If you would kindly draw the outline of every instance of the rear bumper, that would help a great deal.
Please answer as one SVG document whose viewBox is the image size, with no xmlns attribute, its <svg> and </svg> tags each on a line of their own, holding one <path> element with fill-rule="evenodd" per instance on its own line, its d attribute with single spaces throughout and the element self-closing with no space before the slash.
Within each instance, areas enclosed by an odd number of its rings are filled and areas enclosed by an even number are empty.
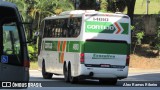
<svg viewBox="0 0 160 90">
<path fill-rule="evenodd" d="M 128 74 L 128 66 L 126 66 L 123 68 L 106 68 L 92 67 L 87 67 L 83 64 L 81 64 L 79 70 L 80 68 L 78 75 L 79 76 L 83 78 L 96 78 L 94 79 L 99 78 L 115 78 L 120 79 L 127 78 Z"/>
</svg>

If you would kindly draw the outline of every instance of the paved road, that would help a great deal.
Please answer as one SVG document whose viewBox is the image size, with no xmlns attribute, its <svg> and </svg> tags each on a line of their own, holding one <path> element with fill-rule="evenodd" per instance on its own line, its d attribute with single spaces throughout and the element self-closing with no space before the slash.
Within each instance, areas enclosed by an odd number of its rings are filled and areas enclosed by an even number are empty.
<svg viewBox="0 0 160 90">
<path fill-rule="evenodd" d="M 147 72 L 139 72 L 129 73 L 129 74 L 128 78 L 121 80 L 119 80 L 117 84 L 116 85 L 116 86 L 109 85 L 105 85 L 99 84 L 100 83 L 96 80 L 89 80 L 81 81 L 77 84 L 75 84 L 65 83 L 63 79 L 63 76 L 53 76 L 53 78 L 51 79 L 43 79 L 40 71 L 35 70 L 31 70 L 30 73 L 30 81 L 43 81 L 43 86 L 45 82 L 45 85 L 53 86 L 51 87 L 39 88 L 39 90 L 44 90 L 42 89 L 48 90 L 53 89 L 58 90 L 56 89 L 63 90 L 81 90 L 83 89 L 88 90 L 89 88 L 93 90 L 100 90 L 111 89 L 118 90 L 125 89 L 136 90 L 134 89 L 141 90 L 143 88 L 145 88 L 145 90 L 153 89 L 157 89 L 158 90 L 158 88 L 160 89 L 160 87 L 153 87 L 152 88 L 148 87 L 133 87 L 135 88 L 128 86 L 130 87 L 124 87 L 125 84 L 132 84 L 132 83 L 141 85 L 145 85 L 145 83 L 149 84 L 150 85 L 152 84 L 153 86 L 156 85 L 160 85 L 160 82 L 156 82 L 159 81 L 160 81 L 160 72 L 151 72 L 153 71 Z M 30 89 L 38 90 L 38 88 L 27 88 Z"/>
<path fill-rule="evenodd" d="M 119 81 L 160 81 L 160 71 L 155 72 L 157 71 L 152 72 L 154 71 L 148 71 L 150 72 L 146 71 L 144 72 L 137 72 L 129 73 L 129 74 L 128 78 L 121 80 Z M 53 81 L 64 82 L 63 77 L 64 76 L 58 76 L 54 75 L 52 79 L 43 79 L 42 76 L 41 72 L 37 70 L 30 70 L 30 81 Z"/>
</svg>

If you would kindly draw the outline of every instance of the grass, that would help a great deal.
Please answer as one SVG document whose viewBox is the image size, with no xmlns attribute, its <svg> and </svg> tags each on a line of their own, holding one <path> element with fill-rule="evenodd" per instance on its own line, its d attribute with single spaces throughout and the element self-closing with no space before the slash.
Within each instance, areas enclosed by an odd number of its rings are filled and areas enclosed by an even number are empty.
<svg viewBox="0 0 160 90">
<path fill-rule="evenodd" d="M 30 65 L 30 70 L 38 70 L 38 62 L 37 61 L 33 62 L 31 60 Z"/>
<path fill-rule="evenodd" d="M 156 14 L 160 13 L 160 0 L 150 0 L 150 2 L 148 8 L 149 12 L 148 10 L 148 14 Z M 136 0 L 135 8 L 134 13 L 135 14 L 146 14 L 146 0 Z M 127 8 L 124 12 L 125 14 L 127 12 Z"/>
</svg>

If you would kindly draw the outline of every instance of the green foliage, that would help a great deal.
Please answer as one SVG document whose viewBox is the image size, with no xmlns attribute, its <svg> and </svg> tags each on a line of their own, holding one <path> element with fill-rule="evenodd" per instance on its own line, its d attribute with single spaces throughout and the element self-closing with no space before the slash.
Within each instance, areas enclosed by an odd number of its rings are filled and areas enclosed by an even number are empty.
<svg viewBox="0 0 160 90">
<path fill-rule="evenodd" d="M 141 45 L 141 42 L 144 36 L 145 35 L 143 31 L 139 31 L 141 32 L 136 32 L 136 37 L 137 41 L 136 39 L 135 43 L 131 43 L 135 45 L 133 51 L 133 53 L 135 53 L 136 47 L 137 45 Z M 134 31 L 135 30 L 135 26 L 131 26 L 131 30 Z M 132 36 L 133 36 L 133 35 L 132 34 Z"/>
<path fill-rule="evenodd" d="M 141 40 L 142 40 L 144 36 L 144 32 L 142 31 L 137 33 L 136 32 L 137 44 L 140 45 L 141 44 Z"/>
<path fill-rule="evenodd" d="M 160 24 L 157 28 L 157 35 L 155 39 L 156 41 L 155 48 L 159 51 L 157 53 L 159 56 L 160 50 Z"/>
<path fill-rule="evenodd" d="M 135 26 L 131 26 L 131 31 L 134 31 L 135 30 Z"/>
<path fill-rule="evenodd" d="M 69 10 L 73 10 L 74 8 L 73 3 L 71 1 L 65 0 L 28 0 L 30 1 L 24 0 L 5 0 L 16 4 L 20 12 L 21 13 L 24 20 L 25 21 L 32 21 L 33 23 L 34 29 L 38 30 L 39 28 L 40 23 L 43 18 L 49 16 L 53 15 L 58 13 L 58 14 L 63 11 Z"/>
<path fill-rule="evenodd" d="M 26 0 L 7 0 L 5 1 L 11 2 L 16 4 L 19 10 L 22 15 L 24 21 L 28 21 L 29 18 L 26 12 L 27 12 L 29 5 L 24 1 Z"/>
<path fill-rule="evenodd" d="M 156 33 L 154 40 L 151 40 L 153 41 L 149 44 L 153 47 L 154 47 L 155 50 L 156 48 L 157 52 L 156 54 L 159 56 L 160 56 L 160 17 L 157 17 L 156 20 L 157 20 Z M 160 13 L 159 12 L 159 14 L 160 14 Z"/>
<path fill-rule="evenodd" d="M 37 59 L 37 50 L 34 45 L 28 45 L 28 50 L 29 56 L 31 61 L 36 61 Z"/>
<path fill-rule="evenodd" d="M 106 0 L 101 0 L 100 7 L 101 10 L 99 11 L 106 12 L 107 10 L 108 4 Z"/>
</svg>

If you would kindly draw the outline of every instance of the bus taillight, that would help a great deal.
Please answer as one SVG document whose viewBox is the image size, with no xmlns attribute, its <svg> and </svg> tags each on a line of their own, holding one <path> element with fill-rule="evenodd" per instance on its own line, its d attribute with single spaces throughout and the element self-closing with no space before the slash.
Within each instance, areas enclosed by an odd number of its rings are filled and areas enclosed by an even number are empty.
<svg viewBox="0 0 160 90">
<path fill-rule="evenodd" d="M 80 63 L 83 64 L 84 64 L 84 53 L 81 53 L 80 56 Z"/>
<path fill-rule="evenodd" d="M 126 66 L 129 66 L 130 59 L 130 55 L 127 55 L 126 60 Z"/>
</svg>

